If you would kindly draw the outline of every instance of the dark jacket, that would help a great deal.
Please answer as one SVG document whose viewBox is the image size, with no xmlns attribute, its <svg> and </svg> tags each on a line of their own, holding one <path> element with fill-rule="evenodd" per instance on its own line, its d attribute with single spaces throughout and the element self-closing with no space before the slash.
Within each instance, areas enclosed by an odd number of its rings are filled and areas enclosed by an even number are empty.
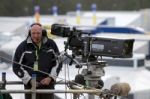
<svg viewBox="0 0 150 99">
<path fill-rule="evenodd" d="M 21 78 L 24 83 L 25 84 L 26 84 L 30 81 L 32 74 L 36 74 L 37 76 L 37 80 L 39 77 L 39 79 L 47 77 L 48 75 L 41 73 L 37 71 L 33 71 L 33 70 L 20 65 L 18 65 L 21 64 L 22 64 L 29 67 L 33 68 L 34 64 L 35 60 L 36 61 L 38 55 L 38 61 L 37 59 L 38 65 L 38 70 L 39 70 L 48 74 L 56 76 L 58 75 L 58 71 L 59 72 L 61 67 L 57 61 L 56 55 L 60 54 L 58 48 L 53 40 L 46 38 L 48 37 L 43 37 L 41 47 L 39 48 L 33 43 L 30 36 L 18 46 L 15 53 L 13 60 L 15 63 L 13 63 L 13 70 L 16 75 L 20 78 Z M 55 79 L 55 77 L 51 77 L 54 79 Z M 16 63 L 20 63 L 18 64 L 16 64 Z M 37 55 L 36 53 L 37 50 Z"/>
</svg>

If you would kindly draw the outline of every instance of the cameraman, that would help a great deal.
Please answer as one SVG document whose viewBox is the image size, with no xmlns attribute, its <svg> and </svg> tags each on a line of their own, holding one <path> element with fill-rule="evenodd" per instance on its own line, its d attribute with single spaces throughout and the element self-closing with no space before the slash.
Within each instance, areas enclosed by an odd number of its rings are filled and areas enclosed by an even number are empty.
<svg viewBox="0 0 150 99">
<path fill-rule="evenodd" d="M 61 64 L 58 63 L 55 56 L 59 54 L 59 51 L 57 46 L 55 42 L 47 37 L 46 32 L 47 31 L 43 30 L 42 25 L 38 23 L 35 23 L 31 25 L 30 28 L 27 38 L 17 47 L 13 60 L 15 63 L 13 63 L 13 70 L 16 75 L 23 81 L 26 90 L 27 89 L 31 89 L 32 85 L 31 86 L 32 80 L 31 78 L 32 74 L 36 74 L 37 85 L 36 88 L 39 89 L 54 89 L 54 84 L 56 77 L 58 74 L 61 68 Z M 45 94 L 41 93 L 43 94 L 36 94 L 36 99 L 54 99 L 54 95 L 52 94 Z M 25 99 L 31 99 L 31 94 L 25 94 Z M 31 68 L 33 68 L 33 70 L 21 65 L 17 64 L 16 63 L 16 62 L 27 66 Z M 47 74 L 53 75 L 55 76 L 51 77 L 50 78 Z M 42 71 L 46 73 L 48 73 L 46 74 L 40 72 L 38 71 Z"/>
</svg>

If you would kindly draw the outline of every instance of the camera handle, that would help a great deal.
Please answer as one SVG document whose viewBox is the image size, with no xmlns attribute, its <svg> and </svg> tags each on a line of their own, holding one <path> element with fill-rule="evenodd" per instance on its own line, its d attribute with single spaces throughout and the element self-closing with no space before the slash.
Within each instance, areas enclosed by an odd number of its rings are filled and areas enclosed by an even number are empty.
<svg viewBox="0 0 150 99">
<path fill-rule="evenodd" d="M 73 58 L 69 55 L 67 53 L 63 54 L 72 60 L 73 63 L 74 61 L 76 65 L 77 64 L 81 69 L 82 66 L 77 60 Z"/>
<path fill-rule="evenodd" d="M 72 57 L 69 64 L 71 66 L 73 63 L 73 59 L 75 59 L 75 55 L 73 54 L 72 53 Z"/>
<path fill-rule="evenodd" d="M 68 55 L 69 54 L 65 51 L 64 51 L 60 53 L 61 54 L 57 56 L 58 59 L 63 57 L 64 56 L 65 56 L 70 59 L 71 59 L 70 64 L 74 63 L 73 62 L 77 65 L 78 65 L 78 67 L 82 68 L 82 64 L 78 62 L 75 58 L 75 55 L 74 58 L 72 56 Z M 65 60 L 59 59 L 61 60 L 60 63 L 64 61 Z"/>
</svg>

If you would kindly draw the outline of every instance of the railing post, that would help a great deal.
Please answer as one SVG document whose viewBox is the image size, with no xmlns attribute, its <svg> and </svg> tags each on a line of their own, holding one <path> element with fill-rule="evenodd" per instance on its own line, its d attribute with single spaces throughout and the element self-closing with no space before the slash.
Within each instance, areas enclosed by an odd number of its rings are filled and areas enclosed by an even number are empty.
<svg viewBox="0 0 150 99">
<path fill-rule="evenodd" d="M 36 89 L 36 74 L 32 74 L 31 82 L 32 88 L 31 87 L 32 93 L 32 99 L 36 99 L 36 91 L 35 93 Z"/>
<path fill-rule="evenodd" d="M 6 83 L 6 72 L 2 72 L 2 79 L 3 83 L 1 88 L 4 89 L 5 89 Z"/>
</svg>

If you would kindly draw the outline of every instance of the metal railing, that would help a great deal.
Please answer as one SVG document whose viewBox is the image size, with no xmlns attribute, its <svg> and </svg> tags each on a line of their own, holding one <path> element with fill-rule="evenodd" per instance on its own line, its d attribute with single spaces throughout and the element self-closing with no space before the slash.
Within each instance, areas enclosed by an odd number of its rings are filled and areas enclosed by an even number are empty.
<svg viewBox="0 0 150 99">
<path fill-rule="evenodd" d="M 6 81 L 6 74 L 4 71 L 2 74 L 2 81 L 0 81 L 0 93 L 4 94 L 7 93 L 31 93 L 32 95 L 32 99 L 36 99 L 36 93 L 43 93 L 47 94 L 52 93 L 72 93 L 73 95 L 73 99 L 77 99 L 78 98 L 77 95 L 81 93 L 86 93 L 91 94 L 100 95 L 102 94 L 102 90 L 98 89 L 77 89 L 75 86 L 74 88 L 76 89 L 62 90 L 57 90 L 53 89 L 51 90 L 47 89 L 43 90 L 44 89 L 40 90 L 42 89 L 36 89 L 36 76 L 32 76 L 32 81 L 33 79 L 32 83 L 32 87 L 31 89 L 19 90 L 15 89 L 17 90 L 6 90 L 5 87 L 7 85 L 22 84 L 24 83 L 20 81 Z M 58 84 L 65 84 L 70 82 L 57 82 L 59 83 L 55 83 Z"/>
</svg>

